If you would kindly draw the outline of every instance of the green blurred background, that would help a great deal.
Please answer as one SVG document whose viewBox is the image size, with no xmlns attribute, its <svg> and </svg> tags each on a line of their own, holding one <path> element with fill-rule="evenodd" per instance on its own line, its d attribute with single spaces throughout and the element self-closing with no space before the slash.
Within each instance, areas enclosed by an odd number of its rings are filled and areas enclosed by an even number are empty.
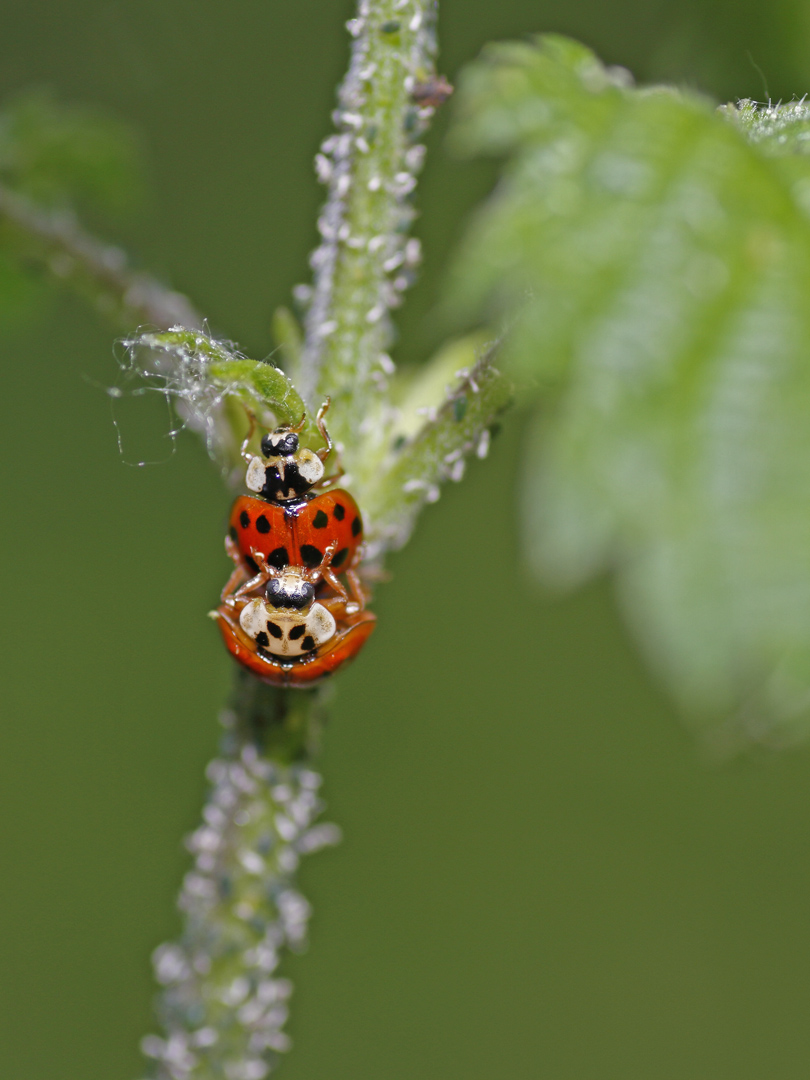
<svg viewBox="0 0 810 1080">
<path fill-rule="evenodd" d="M 322 759 L 330 817 L 344 826 L 346 843 L 305 866 L 302 885 L 315 906 L 310 953 L 288 965 L 296 984 L 286 1080 L 489 1080 L 493 1077 L 586 1080 L 805 1080 L 810 1060 L 810 750 L 708 766 L 633 651 L 605 582 L 565 601 L 546 597 L 529 583 L 519 565 L 513 493 L 496 482 L 520 463 L 520 433 L 515 422 L 482 463 L 426 513 L 417 537 L 391 564 L 395 580 L 378 595 L 379 630 L 359 663 L 343 677 Z M 134 1080 L 141 1072 L 137 1041 L 151 1026 L 149 952 L 179 928 L 172 902 L 187 863 L 180 839 L 195 824 L 231 668 L 212 625 L 204 618 L 228 570 L 221 539 L 229 497 L 191 436 L 162 467 L 128 469 L 120 459 L 104 387 L 117 380 L 110 333 L 92 314 L 62 297 L 28 323 L 5 316 L 2 324 L 3 720 L 0 760 L 0 1076 L 15 1080 Z M 136 126 L 145 150 L 148 196 L 125 223 L 105 230 L 195 299 L 214 325 L 256 356 L 270 351 L 269 315 L 305 275 L 320 195 L 310 168 L 347 55 L 348 2 L 256 0 L 4 0 L 0 26 L 0 91 L 46 85 L 66 100 L 95 104 Z M 441 0 L 442 71 L 451 76 L 490 39 L 549 29 L 574 34 L 642 79 L 673 79 L 717 96 L 789 97 L 810 90 L 810 5 L 793 0 Z M 446 258 L 466 213 L 492 182 L 488 166 L 454 164 L 442 151 L 445 116 L 435 129 L 421 199 L 427 266 L 401 323 L 398 359 L 418 360 L 441 339 L 434 312 Z M 121 415 L 128 457 L 142 458 L 141 427 L 160 437 L 167 424 L 159 400 L 136 399 Z M 478 599 L 477 581 L 491 572 L 514 577 L 507 638 L 491 640 L 491 601 Z M 484 564 L 475 543 L 484 520 L 488 537 Z"/>
</svg>

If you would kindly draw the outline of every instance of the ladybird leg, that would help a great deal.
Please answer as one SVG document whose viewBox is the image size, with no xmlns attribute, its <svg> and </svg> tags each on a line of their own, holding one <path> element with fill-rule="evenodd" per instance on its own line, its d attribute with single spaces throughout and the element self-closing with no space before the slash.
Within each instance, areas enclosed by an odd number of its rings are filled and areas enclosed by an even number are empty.
<svg viewBox="0 0 810 1080">
<path fill-rule="evenodd" d="M 338 541 L 332 541 L 327 546 L 320 564 L 318 567 L 305 571 L 306 579 L 314 585 L 322 578 L 333 588 L 343 602 L 348 601 L 348 594 L 345 588 L 331 569 L 331 562 L 337 549 Z"/>
<path fill-rule="evenodd" d="M 346 576 L 349 583 L 351 594 L 357 606 L 353 609 L 358 612 L 363 611 L 365 607 L 367 596 L 359 576 L 354 567 L 351 567 L 346 570 Z"/>
<path fill-rule="evenodd" d="M 260 573 L 248 580 L 248 571 L 241 552 L 235 542 L 228 535 L 225 540 L 226 551 L 235 563 L 235 568 L 221 594 L 221 600 L 230 606 L 250 592 L 266 583 L 267 579 L 276 572 L 268 568 L 261 553 L 251 549 L 251 555 L 260 564 Z"/>
<path fill-rule="evenodd" d="M 247 452 L 247 448 L 252 438 L 256 428 L 257 422 L 256 416 L 247 406 L 243 406 L 247 415 L 249 424 L 247 433 L 240 447 L 240 456 L 250 465 L 253 455 Z"/>
<path fill-rule="evenodd" d="M 331 487 L 345 475 L 345 470 L 340 462 L 337 462 L 336 471 L 331 474 L 327 477 L 322 478 L 314 487 L 315 489 L 320 490 Z"/>
<path fill-rule="evenodd" d="M 303 429 L 305 425 L 306 419 L 306 410 L 302 414 L 301 420 L 297 424 L 293 425 L 288 425 L 286 429 L 292 432 L 301 434 L 300 433 Z"/>
<path fill-rule="evenodd" d="M 232 604 L 236 598 L 237 590 L 243 585 L 246 575 L 244 568 L 238 565 L 232 573 L 225 585 L 221 593 L 220 598 L 222 603 Z"/>
<path fill-rule="evenodd" d="M 251 556 L 259 567 L 259 573 L 250 579 L 244 582 L 234 594 L 234 599 L 238 599 L 245 596 L 249 593 L 264 586 L 270 578 L 277 576 L 278 571 L 274 568 L 268 566 L 262 553 L 253 547 L 251 550 Z"/>
<path fill-rule="evenodd" d="M 238 547 L 230 537 L 226 535 L 225 542 L 226 552 L 235 564 L 234 569 L 221 593 L 221 602 L 226 603 L 232 603 L 232 595 L 239 586 L 246 580 L 247 572 L 245 565 Z"/>
<path fill-rule="evenodd" d="M 324 558 L 316 573 L 324 579 L 332 588 L 336 592 L 339 599 L 345 604 L 349 601 L 348 593 L 345 587 L 331 568 L 331 562 L 338 544 L 334 542 L 325 549 Z"/>
<path fill-rule="evenodd" d="M 316 425 L 326 447 L 316 452 L 321 461 L 323 463 L 332 451 L 333 446 L 332 441 L 323 419 L 331 404 L 331 400 L 328 396 L 318 411 L 316 418 Z"/>
<path fill-rule="evenodd" d="M 209 613 L 212 618 L 214 617 L 220 619 L 228 625 L 234 632 L 241 631 L 238 621 L 234 619 L 228 610 L 221 607 L 214 612 Z"/>
<path fill-rule="evenodd" d="M 351 562 L 346 571 L 346 575 L 352 595 L 359 606 L 357 611 L 364 611 L 366 602 L 371 598 L 371 591 L 365 587 L 357 571 L 357 569 L 362 559 L 364 552 L 364 545 L 362 544 L 356 548 Z"/>
<path fill-rule="evenodd" d="M 328 610 L 337 620 L 341 620 L 345 618 L 347 614 L 347 600 L 339 596 L 332 597 L 319 597 L 318 602 Z"/>
</svg>

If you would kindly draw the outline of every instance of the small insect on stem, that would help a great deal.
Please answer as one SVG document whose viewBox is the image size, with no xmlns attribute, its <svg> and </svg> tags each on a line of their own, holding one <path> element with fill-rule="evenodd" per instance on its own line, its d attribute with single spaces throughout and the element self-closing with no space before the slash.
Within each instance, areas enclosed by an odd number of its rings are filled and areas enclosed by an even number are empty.
<svg viewBox="0 0 810 1080">
<path fill-rule="evenodd" d="M 423 107 L 439 108 L 453 94 L 454 88 L 444 76 L 437 75 L 426 81 L 416 84 L 411 92 L 412 99 L 417 104 Z"/>
</svg>

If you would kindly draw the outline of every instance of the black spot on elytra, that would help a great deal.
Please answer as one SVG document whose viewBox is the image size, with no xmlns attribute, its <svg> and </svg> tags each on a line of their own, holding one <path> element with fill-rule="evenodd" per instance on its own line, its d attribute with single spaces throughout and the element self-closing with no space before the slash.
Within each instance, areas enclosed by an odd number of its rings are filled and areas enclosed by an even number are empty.
<svg viewBox="0 0 810 1080">
<path fill-rule="evenodd" d="M 268 620 L 267 624 L 267 629 L 272 636 L 278 639 L 282 638 L 283 632 L 281 628 L 276 624 Z"/>
<path fill-rule="evenodd" d="M 301 646 L 304 651 L 309 651 L 315 648 L 315 644 L 314 639 L 311 635 L 307 635 L 302 641 Z"/>
<path fill-rule="evenodd" d="M 245 555 L 243 556 L 248 567 L 251 571 L 253 575 L 257 575 L 259 572 L 259 567 L 255 560 L 249 555 Z"/>
<path fill-rule="evenodd" d="M 337 552 L 333 558 L 331 564 L 333 568 L 337 568 L 345 561 L 349 549 L 344 547 Z"/>
<path fill-rule="evenodd" d="M 323 510 L 318 510 L 312 522 L 314 528 L 321 529 L 325 527 L 328 523 L 328 517 Z"/>
<path fill-rule="evenodd" d="M 269 522 L 264 514 L 261 514 L 256 520 L 255 525 L 259 533 L 266 534 L 270 532 L 270 526 Z"/>
<path fill-rule="evenodd" d="M 232 525 L 229 529 L 229 535 L 232 541 L 237 542 L 238 536 L 237 530 Z"/>
<path fill-rule="evenodd" d="M 266 560 L 267 564 L 278 569 L 284 569 L 289 563 L 289 555 L 286 547 L 279 547 L 270 552 Z"/>
<path fill-rule="evenodd" d="M 357 516 L 352 523 L 351 530 L 353 536 L 357 537 L 362 531 L 362 524 L 361 520 L 359 516 Z"/>
<path fill-rule="evenodd" d="M 305 632 L 306 628 L 304 624 L 300 624 L 292 628 L 289 633 L 289 638 L 292 640 L 296 640 L 302 636 Z"/>
<path fill-rule="evenodd" d="M 248 514 L 244 509 L 240 514 L 240 524 L 243 529 L 247 529 L 250 525 L 250 519 Z"/>
<path fill-rule="evenodd" d="M 344 506 L 338 503 L 334 506 L 333 513 L 336 520 L 341 521 L 344 519 L 346 511 Z"/>
<path fill-rule="evenodd" d="M 264 631 L 260 631 L 256 636 L 255 640 L 260 647 L 266 648 L 269 644 L 269 639 L 267 635 Z"/>
<path fill-rule="evenodd" d="M 300 548 L 300 552 L 303 563 L 309 568 L 314 568 L 319 567 L 323 559 L 323 552 L 313 545 L 307 544 L 303 544 Z"/>
</svg>

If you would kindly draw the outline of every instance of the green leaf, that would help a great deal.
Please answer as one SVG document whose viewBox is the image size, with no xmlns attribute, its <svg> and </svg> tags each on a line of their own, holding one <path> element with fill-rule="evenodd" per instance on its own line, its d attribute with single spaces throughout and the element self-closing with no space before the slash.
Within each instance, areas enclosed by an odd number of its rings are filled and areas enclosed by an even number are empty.
<svg viewBox="0 0 810 1080">
<path fill-rule="evenodd" d="M 456 143 L 464 152 L 508 155 L 502 181 L 469 230 L 455 273 L 452 298 L 457 313 L 509 327 L 501 362 L 522 382 L 524 399 L 544 398 L 523 480 L 529 555 L 546 581 L 567 586 L 610 567 L 616 571 L 620 595 L 645 651 L 690 712 L 706 724 L 723 716 L 722 738 L 785 741 L 806 733 L 810 725 L 810 213 L 807 108 L 799 103 L 761 111 L 749 103 L 719 113 L 703 97 L 662 88 L 632 89 L 626 73 L 605 68 L 581 45 L 555 37 L 491 47 L 462 77 Z"/>
<path fill-rule="evenodd" d="M 247 410 L 255 413 L 261 425 L 300 423 L 305 413 L 304 403 L 291 381 L 281 370 L 268 363 L 247 358 L 230 342 L 215 339 L 201 331 L 176 326 L 167 331 L 143 333 L 125 342 L 129 359 L 125 368 L 164 392 L 168 398 L 178 403 L 181 416 L 192 428 L 204 433 L 211 455 L 230 467 L 239 461 L 239 446 L 248 428 Z M 303 445 L 315 448 L 324 445 L 313 416 L 307 413 L 300 437 Z"/>
</svg>

